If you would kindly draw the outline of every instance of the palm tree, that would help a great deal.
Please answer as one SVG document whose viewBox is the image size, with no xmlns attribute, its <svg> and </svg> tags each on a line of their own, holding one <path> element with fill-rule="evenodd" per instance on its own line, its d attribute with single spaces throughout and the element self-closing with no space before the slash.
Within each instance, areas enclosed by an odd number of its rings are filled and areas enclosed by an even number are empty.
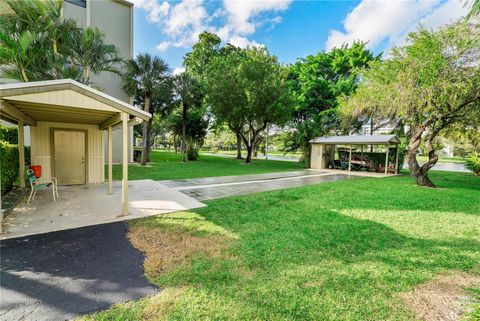
<svg viewBox="0 0 480 321">
<path fill-rule="evenodd" d="M 187 140 L 186 133 L 187 115 L 189 108 L 193 107 L 197 107 L 201 104 L 202 98 L 201 92 L 198 83 L 195 78 L 188 73 L 184 71 L 183 73 L 176 75 L 173 80 L 174 91 L 178 104 L 180 104 L 182 108 L 182 129 L 181 134 L 182 138 L 181 145 L 182 158 L 182 162 L 186 161 Z"/>
<path fill-rule="evenodd" d="M 9 35 L 0 33 L 0 65 L 2 65 L 2 70 L 6 77 L 21 80 L 25 82 L 29 81 L 29 76 L 27 75 L 27 71 L 30 62 L 27 55 L 27 51 L 35 39 L 35 35 L 28 31 L 26 31 L 18 35 Z"/>
<path fill-rule="evenodd" d="M 62 19 L 62 0 L 25 0 L 19 1 L 7 0 L 7 6 L 0 17 L 0 35 L 3 49 L 11 49 L 2 51 L 2 63 L 5 76 L 24 81 L 58 78 L 54 75 L 59 74 L 58 68 L 63 69 L 65 65 L 65 55 L 73 50 L 75 41 L 80 31 L 74 19 Z M 16 52 L 11 50 L 12 40 L 20 46 Z M 18 60 L 19 54 L 24 57 Z"/>
<path fill-rule="evenodd" d="M 470 5 L 470 11 L 468 15 L 467 14 L 467 19 L 480 15 L 480 0 L 467 0 L 465 3 L 466 6 Z"/>
<path fill-rule="evenodd" d="M 91 85 L 91 78 L 92 74 L 99 74 L 102 72 L 120 73 L 119 68 L 124 61 L 119 55 L 116 47 L 111 44 L 105 43 L 105 35 L 97 28 L 92 28 L 88 27 L 81 32 L 75 49 L 71 54 L 72 64 L 72 68 L 81 67 L 78 80 L 84 84 Z"/>
<path fill-rule="evenodd" d="M 143 102 L 144 111 L 150 112 L 150 108 L 151 100 L 160 95 L 164 86 L 168 84 L 170 77 L 170 71 L 168 65 L 160 58 L 146 53 L 137 55 L 135 59 L 128 60 L 126 64 L 126 71 L 123 78 L 123 88 L 125 92 L 132 96 L 139 96 Z M 144 166 L 148 158 L 148 148 L 149 144 L 148 140 L 149 134 L 149 129 L 148 122 L 143 122 L 141 165 Z"/>
</svg>

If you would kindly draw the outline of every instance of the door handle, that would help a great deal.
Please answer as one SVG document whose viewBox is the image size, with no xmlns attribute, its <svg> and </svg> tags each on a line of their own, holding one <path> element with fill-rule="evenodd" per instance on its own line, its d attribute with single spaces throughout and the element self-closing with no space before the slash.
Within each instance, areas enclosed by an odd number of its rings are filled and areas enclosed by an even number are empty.
<svg viewBox="0 0 480 321">
<path fill-rule="evenodd" d="M 82 157 L 82 161 L 80 162 L 85 163 L 85 157 Z"/>
</svg>

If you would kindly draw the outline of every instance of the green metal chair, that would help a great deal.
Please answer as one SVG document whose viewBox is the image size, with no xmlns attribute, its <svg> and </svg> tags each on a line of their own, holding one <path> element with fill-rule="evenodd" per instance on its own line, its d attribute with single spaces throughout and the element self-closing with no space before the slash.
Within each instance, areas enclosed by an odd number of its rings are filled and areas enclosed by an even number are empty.
<svg viewBox="0 0 480 321">
<path fill-rule="evenodd" d="M 32 199 L 34 199 L 36 194 L 38 190 L 49 189 L 47 188 L 52 188 L 53 199 L 54 203 L 58 197 L 59 197 L 57 179 L 54 177 L 51 178 L 49 183 L 40 183 L 38 179 L 36 177 L 33 170 L 29 169 L 28 171 L 27 169 L 27 177 L 31 187 L 31 191 L 29 197 L 27 201 L 27 205 Z"/>
</svg>

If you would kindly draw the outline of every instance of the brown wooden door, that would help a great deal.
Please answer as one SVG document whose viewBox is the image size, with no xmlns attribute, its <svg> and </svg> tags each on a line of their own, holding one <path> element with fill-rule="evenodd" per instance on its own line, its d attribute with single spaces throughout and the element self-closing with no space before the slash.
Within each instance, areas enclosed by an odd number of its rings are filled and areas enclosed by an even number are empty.
<svg viewBox="0 0 480 321">
<path fill-rule="evenodd" d="M 56 130 L 54 132 L 54 175 L 58 180 L 58 185 L 63 185 L 86 184 L 86 133 L 82 131 Z"/>
</svg>

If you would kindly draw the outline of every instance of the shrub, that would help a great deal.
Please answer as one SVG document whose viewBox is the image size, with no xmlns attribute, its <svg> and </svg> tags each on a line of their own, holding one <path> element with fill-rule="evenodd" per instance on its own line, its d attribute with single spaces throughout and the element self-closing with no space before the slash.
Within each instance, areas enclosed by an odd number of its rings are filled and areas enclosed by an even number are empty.
<svg viewBox="0 0 480 321">
<path fill-rule="evenodd" d="M 134 162 L 139 162 L 141 161 L 141 157 L 142 151 L 141 149 L 134 149 L 133 152 L 133 158 Z"/>
<path fill-rule="evenodd" d="M 187 159 L 193 161 L 197 160 L 199 155 L 197 149 L 188 149 L 187 154 Z"/>
<path fill-rule="evenodd" d="M 1 182 L 1 191 L 2 195 L 10 191 L 18 178 L 19 163 L 18 150 L 17 146 L 4 141 L 0 140 L 0 160 Z"/>
<path fill-rule="evenodd" d="M 476 153 L 472 154 L 465 160 L 465 166 L 468 170 L 472 171 L 474 175 L 479 176 L 480 176 L 480 154 Z"/>
<path fill-rule="evenodd" d="M 1 140 L 14 145 L 18 144 L 18 131 L 16 127 L 11 127 L 1 126 L 0 124 L 0 140 Z"/>
</svg>

